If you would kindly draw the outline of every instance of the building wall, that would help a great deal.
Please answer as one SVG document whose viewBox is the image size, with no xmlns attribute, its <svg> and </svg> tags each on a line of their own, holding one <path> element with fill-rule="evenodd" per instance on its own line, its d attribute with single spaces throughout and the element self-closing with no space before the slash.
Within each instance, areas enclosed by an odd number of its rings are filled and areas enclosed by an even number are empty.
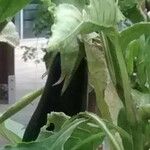
<svg viewBox="0 0 150 150">
<path fill-rule="evenodd" d="M 15 51 L 15 68 L 16 86 L 16 99 L 18 99 L 27 93 L 33 90 L 35 90 L 43 86 L 45 82 L 45 79 L 42 79 L 42 75 L 44 74 L 46 70 L 45 71 L 45 66 L 44 62 L 41 61 L 40 63 L 35 63 L 35 61 L 31 60 L 29 60 L 25 62 L 22 58 L 23 54 L 25 50 L 20 47 L 26 46 L 33 47 L 37 48 L 36 55 L 37 59 L 40 58 L 42 58 L 44 54 L 41 50 L 40 48 L 42 44 L 43 44 L 46 42 L 45 40 L 41 41 L 42 40 L 37 41 L 36 39 L 31 39 L 33 40 L 22 40 L 19 48 L 18 46 Z"/>
<path fill-rule="evenodd" d="M 32 2 L 23 9 L 15 16 L 14 21 L 18 31 L 20 35 L 20 37 L 21 39 L 34 38 L 35 36 L 33 32 L 33 29 L 34 21 L 36 18 L 39 6 L 38 8 L 38 6 L 40 1 L 38 0 L 33 0 Z"/>
<path fill-rule="evenodd" d="M 27 94 L 44 86 L 46 78 L 42 79 L 43 72 L 44 74 L 45 72 L 45 66 L 44 62 L 39 62 L 41 63 L 37 64 L 33 61 L 32 60 L 25 62 L 24 61 L 22 58 L 23 53 L 24 51 L 21 47 L 17 47 L 15 50 L 15 75 L 16 81 L 15 86 L 16 94 L 16 101 L 17 101 L 22 97 Z M 33 102 L 14 116 L 13 115 L 12 119 L 24 125 L 25 126 L 27 125 L 37 105 L 39 98 Z M 37 57 L 40 57 L 40 59 L 43 55 L 39 47 L 40 47 L 41 43 L 45 42 L 45 40 L 41 42 L 41 40 L 38 42 L 34 39 L 30 40 L 21 40 L 21 42 L 20 46 L 26 46 L 24 45 L 32 46 L 36 46 L 38 50 L 37 50 L 38 52 Z"/>
<path fill-rule="evenodd" d="M 12 90 L 9 86 L 9 83 L 11 83 L 13 79 L 14 75 L 14 48 L 13 48 L 7 44 L 1 42 L 0 45 L 0 101 L 1 105 L 2 103 L 7 104 L 9 102 L 9 98 L 13 95 L 10 93 L 14 93 L 13 88 Z M 14 96 L 11 98 L 14 99 Z"/>
</svg>

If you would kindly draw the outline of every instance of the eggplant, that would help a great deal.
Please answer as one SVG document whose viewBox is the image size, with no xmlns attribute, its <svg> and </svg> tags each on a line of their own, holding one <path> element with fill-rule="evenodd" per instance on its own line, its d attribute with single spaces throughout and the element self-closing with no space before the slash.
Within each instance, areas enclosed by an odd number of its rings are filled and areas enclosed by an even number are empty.
<svg viewBox="0 0 150 150">
<path fill-rule="evenodd" d="M 57 112 L 63 112 L 68 115 L 71 116 L 75 115 L 80 112 L 86 110 L 87 98 L 87 90 L 88 80 L 87 63 L 85 58 L 83 58 L 81 62 L 73 76 L 65 92 L 62 95 L 61 93 L 64 82 L 62 82 L 56 85 L 53 85 L 60 79 L 61 73 L 61 65 L 60 54 L 57 54 L 49 70 L 48 76 L 43 94 L 42 95 L 37 107 L 30 120 L 25 131 L 23 138 L 23 142 L 28 142 L 36 140 L 40 132 L 41 127 L 42 127 L 46 124 L 47 120 L 47 114 L 54 111 Z"/>
</svg>

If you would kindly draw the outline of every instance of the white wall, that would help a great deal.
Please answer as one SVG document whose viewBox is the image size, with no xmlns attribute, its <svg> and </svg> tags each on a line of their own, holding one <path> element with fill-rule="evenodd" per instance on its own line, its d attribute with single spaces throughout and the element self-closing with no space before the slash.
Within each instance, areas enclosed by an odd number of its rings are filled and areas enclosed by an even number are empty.
<svg viewBox="0 0 150 150">
<path fill-rule="evenodd" d="M 19 47 L 18 46 L 15 50 L 15 69 L 16 87 L 16 100 L 20 99 L 20 98 L 26 94 L 43 86 L 44 86 L 46 78 L 43 79 L 41 78 L 43 74 L 44 72 L 45 74 L 45 66 L 44 62 L 37 64 L 33 61 L 32 60 L 30 61 L 24 62 L 24 59 L 23 61 L 22 56 L 24 51 Z M 34 111 L 38 101 L 37 99 L 36 101 L 24 109 L 13 117 L 13 119 L 14 119 L 25 125 L 27 125 L 28 122 L 30 118 Z M 47 41 L 43 40 L 38 41 L 33 39 L 29 39 L 27 40 L 23 40 L 20 42 L 20 46 L 33 46 L 38 48 L 39 50 L 41 45 Z M 37 56 L 38 57 L 42 57 L 43 55 L 43 54 L 40 49 L 39 52 Z"/>
</svg>

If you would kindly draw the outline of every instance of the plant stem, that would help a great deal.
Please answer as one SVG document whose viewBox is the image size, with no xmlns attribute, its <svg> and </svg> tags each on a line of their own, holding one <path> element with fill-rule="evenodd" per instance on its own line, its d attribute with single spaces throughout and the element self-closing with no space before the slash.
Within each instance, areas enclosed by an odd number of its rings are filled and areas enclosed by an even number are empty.
<svg viewBox="0 0 150 150">
<path fill-rule="evenodd" d="M 40 89 L 35 91 L 28 94 L 23 97 L 17 102 L 8 108 L 8 110 L 3 113 L 0 117 L 0 124 L 4 122 L 6 120 L 11 117 L 25 107 L 38 97 L 42 94 L 43 90 L 43 88 Z"/>
<path fill-rule="evenodd" d="M 109 34 L 108 36 L 110 39 L 114 47 L 115 48 L 110 50 L 112 51 L 113 49 L 113 55 L 111 51 L 111 53 L 114 60 L 113 61 L 118 65 L 113 67 L 116 69 L 117 69 L 116 80 L 117 78 L 117 83 L 119 86 L 118 91 L 119 93 L 117 93 L 120 95 L 125 107 L 127 115 L 127 120 L 128 120 L 127 124 L 129 123 L 131 130 L 132 134 L 133 146 L 133 150 L 142 150 L 143 148 L 143 141 L 141 136 L 142 134 L 142 130 L 141 119 L 136 107 L 132 98 L 131 92 L 131 88 L 128 75 L 126 66 L 123 55 L 122 50 L 120 44 L 120 36 L 118 32 L 114 30 L 113 34 Z M 121 91 L 119 92 L 119 91 L 121 88 Z"/>
</svg>

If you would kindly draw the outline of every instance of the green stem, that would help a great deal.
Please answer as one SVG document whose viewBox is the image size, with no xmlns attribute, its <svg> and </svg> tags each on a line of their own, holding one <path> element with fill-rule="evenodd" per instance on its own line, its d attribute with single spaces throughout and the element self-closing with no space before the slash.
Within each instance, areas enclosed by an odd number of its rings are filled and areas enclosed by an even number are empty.
<svg viewBox="0 0 150 150">
<path fill-rule="evenodd" d="M 119 44 L 119 37 L 120 36 L 116 35 L 113 40 L 115 47 L 116 59 L 118 60 L 116 60 L 118 64 L 119 74 L 120 74 L 121 84 L 123 91 L 122 90 L 123 94 L 123 98 L 127 114 L 128 118 L 128 121 L 133 125 L 137 122 L 138 118 L 137 120 L 136 109 L 133 102 L 131 92 L 131 87 L 130 85 L 127 71 L 126 66 L 121 48 Z"/>
<path fill-rule="evenodd" d="M 125 106 L 128 121 L 132 131 L 133 149 L 134 150 L 142 150 L 143 148 L 143 143 L 142 136 L 141 138 L 142 132 L 141 119 L 139 114 L 137 110 L 133 100 L 132 97 L 131 92 L 131 88 L 128 75 L 126 66 L 123 55 L 122 50 L 120 44 L 120 39 L 119 41 L 120 36 L 117 31 L 114 31 L 114 34 L 112 34 L 108 35 L 108 36 L 113 44 L 114 47 L 115 48 L 110 50 L 114 50 L 113 52 L 115 56 L 111 56 L 114 57 L 114 61 L 116 62 L 117 66 L 113 67 L 118 70 L 116 72 L 118 73 L 116 77 L 116 80 L 118 77 L 117 83 L 119 86 L 118 91 L 121 96 L 121 98 Z M 119 92 L 120 88 L 122 90 Z"/>
<path fill-rule="evenodd" d="M 11 117 L 25 107 L 38 97 L 42 94 L 43 90 L 43 88 L 40 89 L 35 91 L 28 94 L 23 97 L 17 102 L 8 108 L 8 110 L 1 115 L 0 118 L 0 124 L 4 122 L 6 120 Z"/>
</svg>

